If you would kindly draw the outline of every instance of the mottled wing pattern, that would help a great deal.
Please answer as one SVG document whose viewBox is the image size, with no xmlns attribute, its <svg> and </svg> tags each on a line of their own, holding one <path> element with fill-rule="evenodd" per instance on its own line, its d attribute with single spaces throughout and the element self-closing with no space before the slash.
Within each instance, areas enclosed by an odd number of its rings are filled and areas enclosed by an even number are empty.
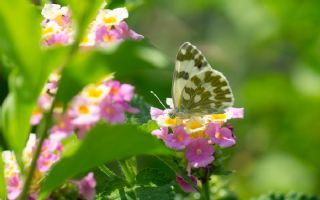
<svg viewBox="0 0 320 200">
<path fill-rule="evenodd" d="M 185 43 L 181 46 L 177 56 L 177 58 L 175 70 L 173 78 L 173 82 L 172 95 L 174 104 L 177 114 L 182 113 L 185 115 L 201 115 L 215 113 L 223 111 L 224 108 L 231 107 L 233 104 L 234 98 L 231 89 L 227 80 L 223 74 L 213 69 L 199 50 L 194 46 L 189 43 Z"/>
<path fill-rule="evenodd" d="M 216 113 L 222 112 L 225 108 L 230 107 L 233 105 L 234 100 L 232 92 L 228 82 L 222 73 L 212 69 L 213 70 L 202 72 L 193 76 L 186 84 L 182 91 L 180 111 L 186 114 L 200 115 Z"/>
<path fill-rule="evenodd" d="M 200 72 L 211 70 L 211 68 L 207 61 L 200 51 L 194 46 L 188 42 L 185 42 L 180 48 L 177 54 L 176 58 L 175 69 L 173 74 L 172 93 L 173 103 L 175 108 L 179 108 L 181 104 L 181 99 L 182 91 L 188 81 L 190 81 L 190 78 L 197 74 L 202 73 Z"/>
</svg>

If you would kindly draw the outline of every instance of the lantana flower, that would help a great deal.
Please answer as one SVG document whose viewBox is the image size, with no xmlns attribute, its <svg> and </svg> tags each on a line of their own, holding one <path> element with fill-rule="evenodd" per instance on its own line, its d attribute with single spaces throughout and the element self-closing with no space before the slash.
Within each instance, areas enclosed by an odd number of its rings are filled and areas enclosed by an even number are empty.
<svg viewBox="0 0 320 200">
<path fill-rule="evenodd" d="M 121 8 L 109 9 L 104 9 L 105 4 L 103 4 L 96 17 L 90 24 L 80 44 L 81 47 L 106 46 L 118 43 L 125 39 L 140 40 L 144 37 L 130 29 L 127 24 L 124 20 L 129 17 L 128 11 L 125 7 Z M 42 40 L 43 46 L 62 45 L 68 45 L 74 42 L 74 38 L 77 31 L 71 17 L 72 13 L 69 7 L 56 4 L 45 4 L 41 14 L 44 18 L 42 24 Z"/>
<path fill-rule="evenodd" d="M 213 146 L 209 144 L 207 140 L 204 138 L 198 138 L 194 140 L 187 146 L 186 155 L 186 157 L 189 162 L 189 165 L 194 168 L 203 167 L 205 167 L 211 163 L 214 159 L 213 155 L 214 151 L 214 150 Z"/>
<path fill-rule="evenodd" d="M 243 118 L 244 108 L 235 108 L 231 107 L 224 110 L 224 112 L 200 116 L 200 115 L 181 118 L 178 117 L 174 118 L 170 117 L 169 113 L 172 112 L 173 106 L 172 99 L 167 99 L 166 102 L 169 107 L 163 110 L 157 108 L 151 107 L 150 111 L 151 119 L 155 121 L 160 128 L 152 131 L 152 135 L 153 135 L 162 140 L 167 147 L 177 151 L 183 151 L 188 162 L 187 171 L 191 174 L 191 168 L 195 168 L 206 167 L 211 164 L 214 160 L 215 145 L 225 148 L 230 147 L 236 144 L 236 138 L 233 133 L 233 129 L 231 124 L 224 124 L 231 119 Z M 182 187 L 186 185 L 181 178 L 177 177 L 177 181 Z M 194 191 L 189 188 L 184 191 Z"/>
</svg>

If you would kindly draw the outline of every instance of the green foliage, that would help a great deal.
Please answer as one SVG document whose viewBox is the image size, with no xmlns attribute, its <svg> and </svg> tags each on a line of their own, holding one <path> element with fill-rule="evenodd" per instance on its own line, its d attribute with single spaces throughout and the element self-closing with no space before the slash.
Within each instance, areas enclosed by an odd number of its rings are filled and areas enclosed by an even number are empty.
<svg viewBox="0 0 320 200">
<path fill-rule="evenodd" d="M 115 72 L 116 79 L 123 81 L 127 81 L 134 84 L 139 92 L 140 90 L 142 95 L 149 95 L 149 91 L 139 88 L 139 83 L 144 77 L 136 73 L 143 73 L 155 68 L 142 54 L 145 49 L 152 49 L 159 54 L 161 54 L 146 42 L 125 41 L 118 46 L 107 50 L 100 49 L 89 51 L 81 51 L 76 53 L 71 61 L 66 65 L 62 75 L 60 87 L 57 96 L 57 101 L 66 103 L 82 89 L 87 84 L 96 82 Z"/>
<path fill-rule="evenodd" d="M 146 103 L 143 97 L 138 95 L 135 95 L 133 100 L 130 103 L 131 106 L 139 109 L 139 113 L 129 114 L 127 116 L 128 120 L 133 123 L 139 124 L 143 124 L 147 123 L 150 119 L 151 118 L 150 113 L 150 105 Z M 144 131 L 148 132 L 150 131 L 146 130 Z"/>
<path fill-rule="evenodd" d="M 68 182 L 62 185 L 62 186 L 55 190 L 51 193 L 51 197 L 52 199 L 63 200 L 75 200 L 79 199 L 79 190 L 76 184 L 74 183 Z"/>
<path fill-rule="evenodd" d="M 168 185 L 163 185 L 159 187 L 139 187 L 135 189 L 138 198 L 140 199 L 149 200 L 172 200 L 174 197 L 174 193 L 173 189 L 172 184 L 166 184 Z"/>
<path fill-rule="evenodd" d="M 147 132 L 153 132 L 151 131 L 155 130 L 159 128 L 159 125 L 153 120 L 149 120 L 148 122 L 140 126 L 141 129 Z"/>
<path fill-rule="evenodd" d="M 0 197 L 1 199 L 5 199 L 6 195 L 6 186 L 4 177 L 4 173 L 1 173 L 0 176 Z M 0 172 L 3 172 L 4 170 L 4 164 L 1 158 L 0 163 Z M 2 151 L 0 147 L 0 152 L 2 155 Z"/>
<path fill-rule="evenodd" d="M 172 181 L 172 177 L 168 175 L 169 174 L 165 172 L 155 168 L 145 168 L 138 173 L 136 177 L 137 184 L 143 185 L 147 185 L 152 183 L 158 186 L 161 186 L 167 184 Z"/>
<path fill-rule="evenodd" d="M 92 20 L 97 16 L 98 10 L 101 7 L 103 0 L 80 1 L 74 0 L 70 0 L 68 3 L 72 11 L 72 15 L 75 20 L 78 32 L 77 36 L 75 40 L 75 45 L 73 46 L 77 48 L 77 47 L 86 31 L 88 26 Z"/>
<path fill-rule="evenodd" d="M 45 83 L 50 72 L 56 67 L 61 65 L 65 59 L 66 52 L 65 48 L 41 49 L 40 44 L 40 13 L 34 6 L 22 0 L 18 1 L 2 1 L 0 4 L 0 23 L 2 24 L 0 28 L 0 48 L 8 59 L 10 64 L 9 87 L 10 92 L 3 103 L 3 107 L 1 115 L 4 136 L 11 149 L 12 149 L 19 155 L 22 151 L 22 149 L 28 136 L 30 127 L 29 123 L 32 110 L 35 105 L 37 98 Z M 24 23 L 20 23 L 22 18 Z"/>
<path fill-rule="evenodd" d="M 270 193 L 266 195 L 263 195 L 257 198 L 253 198 L 252 200 L 319 200 L 320 198 L 314 195 L 309 195 L 301 193 L 295 192 L 291 192 L 287 194 L 281 193 Z"/>
<path fill-rule="evenodd" d="M 134 126 L 130 125 L 126 125 L 108 126 L 104 124 L 101 124 L 89 131 L 86 138 L 79 146 L 79 147 L 73 154 L 63 158 L 52 169 L 44 182 L 42 189 L 42 193 L 47 193 L 61 184 L 65 180 L 72 177 L 77 174 L 91 169 L 106 162 L 131 156 L 143 153 L 145 154 L 152 153 L 168 153 L 168 152 L 159 141 L 149 134 L 141 131 Z"/>
</svg>

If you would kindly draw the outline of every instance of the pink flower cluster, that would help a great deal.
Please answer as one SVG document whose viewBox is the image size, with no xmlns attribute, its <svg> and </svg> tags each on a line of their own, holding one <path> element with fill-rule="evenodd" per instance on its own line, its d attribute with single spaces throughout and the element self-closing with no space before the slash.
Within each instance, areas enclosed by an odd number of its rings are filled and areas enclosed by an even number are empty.
<svg viewBox="0 0 320 200">
<path fill-rule="evenodd" d="M 129 84 L 122 84 L 118 81 L 107 79 L 99 83 L 89 85 L 82 90 L 81 93 L 74 98 L 66 112 L 58 117 L 57 123 L 50 129 L 50 137 L 59 140 L 64 138 L 75 132 L 76 132 L 79 138 L 83 138 L 86 132 L 92 128 L 98 121 L 103 120 L 110 124 L 116 124 L 125 122 L 125 112 L 134 113 L 140 112 L 139 110 L 130 106 L 129 103 L 133 98 L 134 94 L 134 87 Z"/>
<path fill-rule="evenodd" d="M 161 139 L 168 148 L 178 151 L 183 151 L 188 162 L 188 169 L 193 168 L 206 167 L 214 161 L 214 146 L 217 145 L 222 148 L 226 148 L 235 145 L 236 141 L 231 125 L 225 125 L 228 119 L 243 118 L 243 108 L 227 108 L 224 113 L 200 116 L 192 116 L 189 118 L 171 118 L 169 115 L 172 109 L 161 110 L 157 108 L 152 107 L 150 111 L 152 120 L 156 121 L 160 128 L 151 132 L 152 134 Z M 177 183 L 184 183 L 183 179 L 177 176 Z M 180 184 L 185 191 L 190 191 L 190 189 L 185 189 L 183 184 Z M 171 105 L 171 101 L 169 98 L 168 105 Z"/>
<path fill-rule="evenodd" d="M 31 162 L 34 155 L 37 142 L 36 135 L 34 134 L 30 134 L 27 144 L 23 151 L 22 158 L 23 163 L 24 167 L 21 171 L 16 161 L 15 154 L 11 151 L 6 151 L 2 152 L 2 158 L 4 162 L 5 166 L 5 180 L 7 188 L 7 196 L 9 200 L 14 200 L 18 198 L 22 191 L 23 185 L 23 178 L 25 178 L 23 172 L 28 172 L 30 167 Z M 39 158 L 38 158 L 36 170 L 35 170 L 31 184 L 29 194 L 30 199 L 36 199 L 39 191 L 41 182 L 51 168 L 54 163 L 60 159 L 63 148 L 61 143 L 50 139 L 46 139 L 42 147 Z M 84 199 L 92 200 L 95 194 L 95 180 L 93 176 L 93 173 L 89 173 L 84 179 L 80 181 L 76 181 L 81 195 Z"/>
<path fill-rule="evenodd" d="M 105 4 L 103 4 L 99 12 L 94 21 L 90 24 L 86 34 L 81 42 L 80 46 L 103 46 L 108 45 L 119 42 L 125 39 L 130 39 L 137 40 L 144 39 L 142 35 L 138 34 L 129 28 L 127 24 L 124 20 L 128 17 L 128 12 L 126 8 L 104 9 Z M 66 45 L 71 44 L 74 40 L 76 29 L 71 19 L 71 12 L 69 7 L 63 6 L 63 7 L 57 4 L 46 4 L 42 10 L 42 14 L 45 19 L 43 20 L 42 25 L 42 37 L 43 45 L 46 46 L 57 45 L 55 44 Z"/>
</svg>

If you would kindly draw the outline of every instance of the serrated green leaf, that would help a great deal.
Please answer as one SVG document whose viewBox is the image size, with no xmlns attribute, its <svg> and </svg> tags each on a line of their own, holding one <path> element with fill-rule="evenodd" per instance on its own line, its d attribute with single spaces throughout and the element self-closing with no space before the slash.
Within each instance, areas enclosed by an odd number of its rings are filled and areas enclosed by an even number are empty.
<svg viewBox="0 0 320 200">
<path fill-rule="evenodd" d="M 139 199 L 148 200 L 170 200 L 174 199 L 174 193 L 172 184 L 169 184 L 158 187 L 139 187 L 135 189 L 137 196 Z"/>
<path fill-rule="evenodd" d="M 52 169 L 43 183 L 42 190 L 43 196 L 61 184 L 65 180 L 74 176 L 82 172 L 87 171 L 104 163 L 123 158 L 140 154 L 148 154 L 152 153 L 159 154 L 168 154 L 169 152 L 158 140 L 149 134 L 142 131 L 131 125 L 125 125 L 109 126 L 105 124 L 100 124 L 88 132 L 86 137 L 74 154 L 67 157 L 63 157 Z"/>
<path fill-rule="evenodd" d="M 169 176 L 168 173 L 165 172 L 155 168 L 146 168 L 144 169 L 143 169 L 137 174 L 136 179 L 137 184 L 144 185 L 148 185 L 151 183 L 156 184 L 154 185 L 161 186 L 167 184 L 172 181 L 175 177 L 174 178 Z"/>
<path fill-rule="evenodd" d="M 288 194 L 282 193 L 277 193 L 273 192 L 275 193 L 264 194 L 266 195 L 262 195 L 259 197 L 251 199 L 254 200 L 320 200 L 320 197 L 319 197 L 315 195 L 310 195 L 302 193 L 294 192 L 286 193 Z"/>
</svg>

